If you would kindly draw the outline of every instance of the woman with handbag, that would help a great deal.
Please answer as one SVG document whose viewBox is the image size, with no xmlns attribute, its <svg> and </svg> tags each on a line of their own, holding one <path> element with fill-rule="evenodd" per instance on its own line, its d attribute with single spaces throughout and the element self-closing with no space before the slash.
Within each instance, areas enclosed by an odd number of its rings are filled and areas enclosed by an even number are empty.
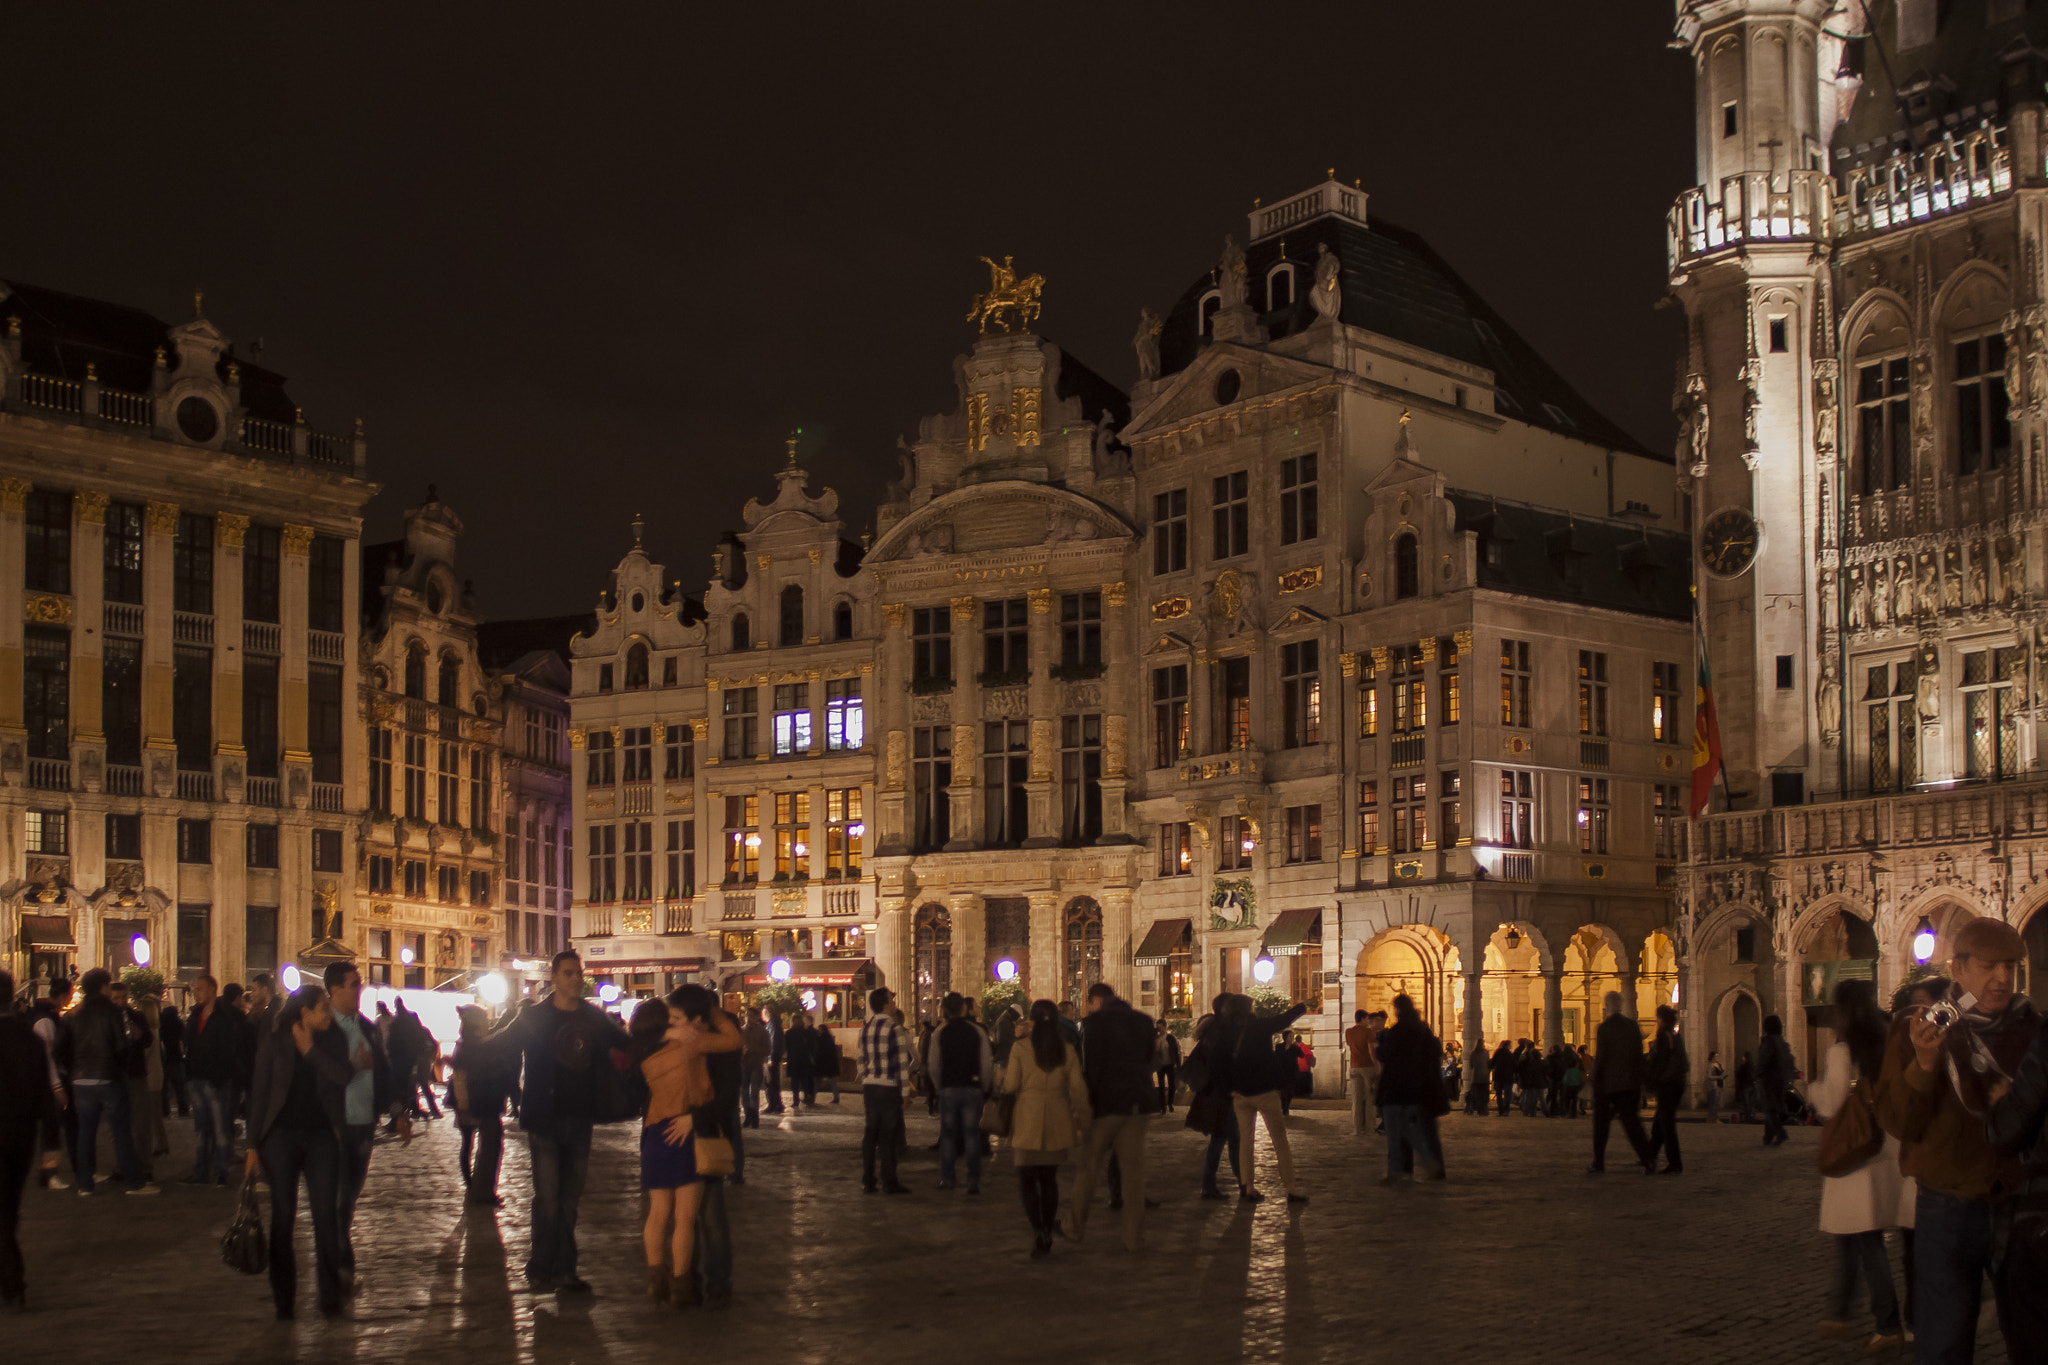
<svg viewBox="0 0 2048 1365">
<path fill-rule="evenodd" d="M 1015 1096 L 1008 1136 L 1018 1174 L 1021 1194 L 1034 1238 L 1032 1258 L 1042 1258 L 1051 1251 L 1053 1231 L 1058 1228 L 1058 1169 L 1069 1149 L 1081 1147 L 1092 1117 L 1078 1050 L 1064 1039 L 1058 1008 L 1051 1000 L 1038 1000 L 1031 1005 L 1028 1038 L 1018 1039 L 1027 1045 L 1014 1047 L 1004 1074 L 1002 1094 Z"/>
<path fill-rule="evenodd" d="M 248 1111 L 248 1154 L 244 1181 L 254 1181 L 259 1165 L 270 1187 L 269 1274 L 277 1318 L 294 1317 L 297 1276 L 293 1240 L 299 1182 L 304 1179 L 313 1231 L 318 1307 L 324 1318 L 340 1316 L 345 1297 L 340 1274 L 340 1194 L 342 1159 L 339 1134 L 346 1120 L 345 1093 L 356 1068 L 314 1044 L 315 1036 L 333 1025 L 333 1010 L 323 986 L 309 983 L 292 993 L 258 1039 Z"/>
<path fill-rule="evenodd" d="M 1822 1136 L 1820 1162 L 1824 1175 L 1819 1228 L 1835 1238 L 1836 1258 L 1829 1312 L 1820 1329 L 1825 1337 L 1848 1338 L 1860 1332 L 1848 1319 L 1858 1277 L 1866 1286 L 1876 1330 L 1864 1349 L 1871 1354 L 1896 1348 L 1903 1340 L 1898 1302 L 1883 1238 L 1886 1228 L 1913 1226 L 1916 1183 L 1899 1172 L 1899 1141 L 1879 1130 L 1871 1104 L 1889 1030 L 1884 1015 L 1877 1009 L 1872 982 L 1852 980 L 1839 983 L 1835 991 L 1835 1042 L 1829 1050 L 1820 1081 L 1812 1087 L 1812 1101 L 1829 1122 Z"/>
<path fill-rule="evenodd" d="M 717 1098 L 705 1058 L 710 1054 L 742 1050 L 743 1037 L 731 1019 L 702 987 L 682 987 L 667 1002 L 650 1001 L 636 1009 L 629 1032 L 648 1096 L 641 1141 L 642 1184 L 650 1200 L 643 1234 L 650 1299 L 686 1308 L 699 1301 L 698 1282 L 690 1272 L 705 1172 L 700 1171 L 698 1112 Z M 723 1141 L 705 1133 L 703 1142 Z"/>
<path fill-rule="evenodd" d="M 1181 1077 L 1190 1091 L 1185 1125 L 1207 1136 L 1201 1199 L 1221 1201 L 1231 1197 L 1219 1187 L 1218 1174 L 1226 1148 L 1232 1172 L 1237 1170 L 1240 1139 L 1230 1095 L 1230 1059 L 1223 1010 L 1231 997 L 1226 993 L 1215 996 L 1212 1013 L 1197 1021 L 1193 1033 L 1195 1044 L 1182 1066 Z"/>
</svg>

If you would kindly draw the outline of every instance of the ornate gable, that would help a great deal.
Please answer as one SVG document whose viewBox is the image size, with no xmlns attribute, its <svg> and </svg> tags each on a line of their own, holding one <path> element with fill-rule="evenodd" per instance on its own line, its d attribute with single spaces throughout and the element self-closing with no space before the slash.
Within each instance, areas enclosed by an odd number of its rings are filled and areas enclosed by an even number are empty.
<svg viewBox="0 0 2048 1365">
<path fill-rule="evenodd" d="M 1139 412 L 1120 436 L 1128 445 L 1160 438 L 1192 424 L 1220 420 L 1251 428 L 1262 427 L 1273 412 L 1301 402 L 1307 415 L 1324 410 L 1309 402 L 1316 390 L 1331 382 L 1337 373 L 1327 366 L 1226 341 L 1210 345 L 1197 361 L 1172 379 L 1152 402 Z"/>
</svg>

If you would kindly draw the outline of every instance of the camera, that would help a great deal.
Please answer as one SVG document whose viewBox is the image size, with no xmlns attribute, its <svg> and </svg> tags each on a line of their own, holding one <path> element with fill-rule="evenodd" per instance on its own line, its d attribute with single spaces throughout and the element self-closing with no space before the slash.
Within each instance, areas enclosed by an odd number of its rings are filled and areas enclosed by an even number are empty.
<svg viewBox="0 0 2048 1365">
<path fill-rule="evenodd" d="M 1922 1017 L 1935 1026 L 1938 1031 L 1945 1032 L 1961 1018 L 1961 1011 L 1953 1001 L 1941 1000 L 1925 1008 Z"/>
</svg>

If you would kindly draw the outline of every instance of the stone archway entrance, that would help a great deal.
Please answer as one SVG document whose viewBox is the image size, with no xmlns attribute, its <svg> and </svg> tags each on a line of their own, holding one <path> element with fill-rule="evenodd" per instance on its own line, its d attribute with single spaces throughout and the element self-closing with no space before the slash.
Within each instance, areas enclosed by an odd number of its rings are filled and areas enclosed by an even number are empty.
<svg viewBox="0 0 2048 1365">
<path fill-rule="evenodd" d="M 1428 926 L 1404 925 L 1390 928 L 1368 942 L 1360 954 L 1355 973 L 1355 998 L 1359 1009 L 1392 1013 L 1392 999 L 1404 993 L 1413 999 L 1421 1015 L 1440 1039 L 1455 1040 L 1460 1036 L 1462 984 L 1458 951 L 1447 936 Z"/>
</svg>

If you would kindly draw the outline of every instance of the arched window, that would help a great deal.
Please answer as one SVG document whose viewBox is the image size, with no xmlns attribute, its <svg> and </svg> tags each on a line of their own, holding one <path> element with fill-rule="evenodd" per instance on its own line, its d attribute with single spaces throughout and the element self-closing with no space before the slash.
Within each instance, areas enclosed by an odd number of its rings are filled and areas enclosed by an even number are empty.
<svg viewBox="0 0 2048 1365">
<path fill-rule="evenodd" d="M 625 662 L 624 686 L 629 689 L 647 687 L 649 683 L 649 650 L 643 642 L 635 641 L 628 649 Z"/>
<path fill-rule="evenodd" d="M 791 583 L 781 590 L 780 600 L 779 643 L 783 648 L 803 645 L 805 636 L 804 593 L 802 587 Z"/>
<path fill-rule="evenodd" d="M 1102 980 L 1102 916 L 1100 908 L 1093 900 L 1083 897 L 1072 901 L 1066 909 L 1064 930 L 1065 996 L 1078 1010 L 1085 1009 L 1085 996 L 1088 988 Z"/>
<path fill-rule="evenodd" d="M 834 607 L 833 616 L 833 638 L 840 641 L 853 639 L 853 615 L 851 603 L 841 602 Z"/>
<path fill-rule="evenodd" d="M 950 951 L 951 941 L 950 914 L 944 906 L 927 903 L 918 910 L 914 924 L 915 992 L 913 1021 L 938 1018 L 939 1003 L 950 990 Z"/>
<path fill-rule="evenodd" d="M 1419 571 L 1417 541 L 1413 534 L 1404 533 L 1395 540 L 1394 551 L 1395 596 L 1399 599 L 1411 598 L 1419 595 Z"/>
<path fill-rule="evenodd" d="M 455 659 L 445 657 L 440 661 L 437 682 L 437 699 L 440 705 L 453 709 L 459 709 L 460 663 Z"/>
<path fill-rule="evenodd" d="M 1267 311 L 1274 311 L 1291 307 L 1295 300 L 1295 272 L 1292 264 L 1281 264 L 1270 270 L 1267 279 L 1267 290 L 1268 294 Z"/>
<path fill-rule="evenodd" d="M 731 648 L 735 651 L 746 651 L 752 648 L 750 624 L 746 613 L 734 613 L 731 624 Z"/>
<path fill-rule="evenodd" d="M 1220 293 L 1213 292 L 1204 296 L 1199 305 L 1199 319 L 1198 334 L 1206 337 L 1214 334 L 1214 320 L 1221 307 Z"/>
<path fill-rule="evenodd" d="M 404 673 L 404 694 L 410 698 L 425 700 L 426 654 L 422 647 L 414 646 L 407 651 Z"/>
</svg>

